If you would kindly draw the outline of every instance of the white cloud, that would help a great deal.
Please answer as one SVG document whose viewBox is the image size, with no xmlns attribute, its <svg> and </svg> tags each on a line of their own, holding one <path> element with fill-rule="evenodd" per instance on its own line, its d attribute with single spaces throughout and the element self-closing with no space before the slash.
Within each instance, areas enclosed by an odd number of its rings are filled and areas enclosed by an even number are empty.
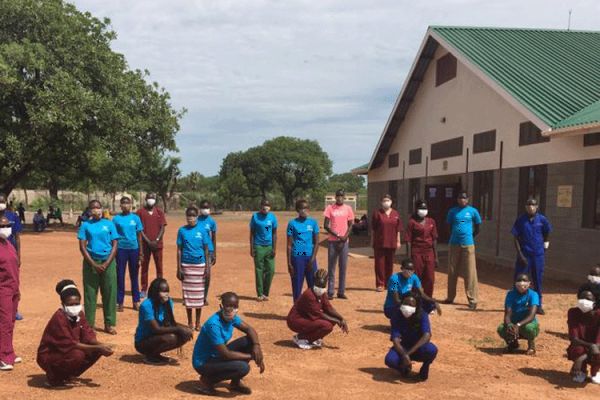
<svg viewBox="0 0 600 400">
<path fill-rule="evenodd" d="M 428 25 L 452 25 L 566 28 L 569 9 L 573 9 L 572 29 L 600 30 L 600 1 L 518 0 L 494 1 L 480 0 L 399 1 L 319 0 L 254 1 L 130 0 L 76 0 L 76 5 L 98 17 L 109 17 L 118 36 L 113 48 L 124 54 L 132 68 L 149 69 L 152 80 L 156 80 L 171 93 L 174 106 L 188 108 L 178 140 L 185 173 L 196 170 L 206 175 L 217 174 L 222 159 L 228 152 L 241 150 L 282 134 L 317 139 L 333 159 L 335 172 L 344 172 L 368 160 L 382 130 Z"/>
</svg>

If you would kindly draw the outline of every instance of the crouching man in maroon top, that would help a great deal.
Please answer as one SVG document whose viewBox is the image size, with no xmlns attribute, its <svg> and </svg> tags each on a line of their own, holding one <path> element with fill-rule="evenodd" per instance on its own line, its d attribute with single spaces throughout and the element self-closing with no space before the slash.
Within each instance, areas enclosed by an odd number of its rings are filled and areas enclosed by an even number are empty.
<svg viewBox="0 0 600 400">
<path fill-rule="evenodd" d="M 579 289 L 577 306 L 568 310 L 568 324 L 569 338 L 571 342 L 567 350 L 568 359 L 574 362 L 571 371 L 574 382 L 580 383 L 584 383 L 587 377 L 587 365 L 591 366 L 591 381 L 600 385 L 600 311 L 597 307 L 600 296 L 599 290 L 592 285 L 584 285 Z"/>
<path fill-rule="evenodd" d="M 295 344 L 302 349 L 310 349 L 314 347 L 321 347 L 325 336 L 332 332 L 334 325 L 338 325 L 344 333 L 348 333 L 348 326 L 345 320 L 334 308 L 328 299 L 326 292 L 328 273 L 325 269 L 318 269 L 315 274 L 314 287 L 306 289 L 294 304 L 288 315 L 287 320 L 288 327 L 293 331 L 297 333 L 293 338 Z"/>
<path fill-rule="evenodd" d="M 113 354 L 112 348 L 97 341 L 94 331 L 88 324 L 81 307 L 81 296 L 79 291 L 72 280 L 63 280 L 57 284 L 56 289 L 61 299 L 62 307 L 56 311 L 48 323 L 43 334 L 37 355 L 37 363 L 46 373 L 49 386 L 63 386 L 72 383 L 73 379 L 79 376 L 96 363 L 101 356 L 109 356 Z"/>
</svg>

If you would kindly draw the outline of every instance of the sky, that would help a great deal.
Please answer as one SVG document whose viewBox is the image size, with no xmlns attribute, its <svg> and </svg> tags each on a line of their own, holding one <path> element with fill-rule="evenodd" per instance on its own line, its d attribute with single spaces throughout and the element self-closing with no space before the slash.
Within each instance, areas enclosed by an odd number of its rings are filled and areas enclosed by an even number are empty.
<svg viewBox="0 0 600 400">
<path fill-rule="evenodd" d="M 177 139 L 183 174 L 196 171 L 206 176 L 216 175 L 226 154 L 262 144 L 265 140 L 282 135 L 317 140 L 332 160 L 334 173 L 344 173 L 369 161 L 427 29 L 431 25 L 524 27 L 566 29 L 571 8 L 571 29 L 600 31 L 600 0 L 502 0 L 410 0 L 363 0 L 278 0 L 74 0 L 74 5 L 100 18 L 108 17 L 118 36 L 112 45 L 115 51 L 124 54 L 131 68 L 150 70 L 150 80 L 157 82 L 171 94 L 173 108 L 187 108 Z"/>
</svg>

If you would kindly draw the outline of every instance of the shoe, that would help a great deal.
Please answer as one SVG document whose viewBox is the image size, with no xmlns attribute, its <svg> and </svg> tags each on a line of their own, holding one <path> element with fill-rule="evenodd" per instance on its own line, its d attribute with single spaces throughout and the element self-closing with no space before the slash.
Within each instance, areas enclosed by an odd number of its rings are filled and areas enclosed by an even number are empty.
<svg viewBox="0 0 600 400">
<path fill-rule="evenodd" d="M 531 347 L 529 347 L 526 352 L 526 355 L 531 356 L 535 356 L 536 354 L 536 349 Z"/>
<path fill-rule="evenodd" d="M 118 304 L 117 307 L 117 312 L 122 312 L 124 311 L 124 307 L 123 304 Z"/>
<path fill-rule="evenodd" d="M 538 308 L 536 313 L 540 315 L 545 315 L 545 313 L 544 309 L 540 307 L 541 308 Z"/>
<path fill-rule="evenodd" d="M 202 379 L 201 379 L 200 383 L 201 384 L 196 387 L 196 389 L 200 394 L 208 396 L 213 396 L 217 395 L 217 391 L 214 388 L 214 386 L 202 381 Z"/>
<path fill-rule="evenodd" d="M 321 348 L 323 344 L 323 339 L 318 339 L 316 340 L 311 343 L 312 346 L 316 347 Z"/>
<path fill-rule="evenodd" d="M 238 393 L 243 394 L 250 395 L 252 392 L 251 388 L 247 386 L 240 381 L 234 382 L 233 379 L 229 387 L 230 390 Z"/>
<path fill-rule="evenodd" d="M 591 382 L 593 382 L 595 384 L 600 384 L 600 372 L 597 372 L 595 376 L 591 377 Z"/>
<path fill-rule="evenodd" d="M 14 364 L 18 364 L 22 363 L 22 358 L 18 356 L 17 356 L 14 361 Z"/>
<path fill-rule="evenodd" d="M 0 361 L 0 371 L 12 371 L 14 369 L 13 365 L 5 363 L 5 362 Z"/>
<path fill-rule="evenodd" d="M 582 371 L 578 371 L 574 373 L 573 376 L 572 380 L 577 383 L 584 383 L 586 379 L 586 373 L 585 373 Z M 593 381 L 593 378 L 592 379 Z"/>
<path fill-rule="evenodd" d="M 468 308 L 471 311 L 476 311 L 477 307 L 477 303 L 469 303 Z"/>
<path fill-rule="evenodd" d="M 341 294 L 338 293 L 337 296 L 340 299 L 348 299 L 348 297 L 344 294 L 343 293 Z"/>
<path fill-rule="evenodd" d="M 327 295 L 328 299 L 329 300 L 333 300 L 334 298 L 334 296 L 332 295 Z"/>
<path fill-rule="evenodd" d="M 299 335 L 294 335 L 293 338 L 294 343 L 301 349 L 305 350 L 312 349 L 312 345 L 305 339 L 301 339 L 297 336 Z"/>
<path fill-rule="evenodd" d="M 505 352 L 510 354 L 515 352 L 519 347 L 519 344 L 517 340 L 514 341 L 510 342 L 509 342 L 505 351 Z"/>
<path fill-rule="evenodd" d="M 18 321 L 20 321 L 24 319 L 23 315 L 21 313 L 17 311 L 15 316 L 15 320 Z"/>
<path fill-rule="evenodd" d="M 376 292 L 383 292 L 384 290 L 384 288 L 380 286 L 378 287 L 376 287 Z"/>
<path fill-rule="evenodd" d="M 269 297 L 265 295 L 263 295 L 263 301 L 269 301 Z"/>
<path fill-rule="evenodd" d="M 256 300 L 258 302 L 262 302 L 263 300 L 263 296 L 261 295 L 262 296 L 258 296 Z"/>
<path fill-rule="evenodd" d="M 140 305 L 140 303 L 138 302 L 134 302 L 133 304 L 133 308 L 135 311 L 139 311 Z"/>
</svg>

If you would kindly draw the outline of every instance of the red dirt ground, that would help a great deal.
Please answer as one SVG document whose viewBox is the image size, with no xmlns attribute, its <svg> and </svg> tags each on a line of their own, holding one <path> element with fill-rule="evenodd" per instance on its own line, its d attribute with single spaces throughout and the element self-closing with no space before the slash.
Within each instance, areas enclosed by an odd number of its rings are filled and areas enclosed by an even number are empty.
<svg viewBox="0 0 600 400">
<path fill-rule="evenodd" d="M 422 384 L 400 379 L 398 375 L 385 367 L 383 360 L 389 347 L 388 322 L 381 311 L 385 294 L 374 292 L 373 260 L 365 258 L 351 258 L 349 262 L 347 301 L 335 299 L 334 304 L 350 323 L 350 334 L 346 336 L 337 329 L 328 337 L 322 350 L 301 351 L 293 346 L 285 318 L 291 305 L 291 288 L 285 265 L 284 228 L 291 214 L 280 215 L 279 248 L 274 286 L 269 303 L 255 303 L 253 266 L 248 247 L 248 213 L 216 215 L 218 226 L 218 260 L 212 280 L 209 306 L 204 309 L 202 321 L 218 309 L 217 293 L 232 289 L 242 296 L 240 315 L 257 329 L 264 349 L 267 371 L 261 376 L 254 365 L 246 381 L 254 391 L 252 398 L 269 399 L 303 399 L 396 398 L 408 395 L 413 399 L 486 399 L 527 397 L 533 399 L 599 399 L 600 387 L 589 383 L 584 387 L 572 383 L 568 374 L 570 363 L 565 359 L 566 337 L 566 310 L 575 303 L 575 285 L 548 281 L 545 302 L 547 315 L 540 317 L 541 330 L 536 357 L 501 354 L 502 343 L 496 335 L 496 327 L 501 320 L 504 295 L 510 284 L 511 271 L 480 265 L 480 309 L 475 313 L 467 311 L 465 304 L 444 307 L 442 317 L 432 316 L 433 341 L 439 348 L 439 355 L 432 367 L 429 381 Z M 81 260 L 74 231 L 57 231 L 40 234 L 27 233 L 22 236 L 23 256 L 21 276 L 22 299 L 20 309 L 26 319 L 17 323 L 15 331 L 15 349 L 25 361 L 10 372 L 0 373 L 0 394 L 4 398 L 84 399 L 139 398 L 166 399 L 198 397 L 194 390 L 198 377 L 191 365 L 192 344 L 185 345 L 179 366 L 154 367 L 143 364 L 133 348 L 133 337 L 138 316 L 131 308 L 131 299 L 127 299 L 125 312 L 118 315 L 117 337 L 98 333 L 99 340 L 116 345 L 115 355 L 104 358 L 83 375 L 82 385 L 64 390 L 52 390 L 44 387 L 45 376 L 34 360 L 42 332 L 49 318 L 60 304 L 53 287 L 60 278 L 70 278 L 81 283 Z M 175 277 L 175 233 L 184 220 L 181 214 L 170 214 L 166 237 L 165 266 L 172 293 L 180 298 L 180 286 Z M 445 298 L 446 277 L 443 267 L 436 275 L 435 297 Z M 318 264 L 326 267 L 326 248 L 320 248 Z M 177 303 L 175 317 L 184 322 L 185 309 Z M 220 390 L 226 398 L 233 396 L 223 386 Z M 464 292 L 460 289 L 457 300 L 465 302 Z M 102 325 L 99 310 L 98 325 Z"/>
</svg>

